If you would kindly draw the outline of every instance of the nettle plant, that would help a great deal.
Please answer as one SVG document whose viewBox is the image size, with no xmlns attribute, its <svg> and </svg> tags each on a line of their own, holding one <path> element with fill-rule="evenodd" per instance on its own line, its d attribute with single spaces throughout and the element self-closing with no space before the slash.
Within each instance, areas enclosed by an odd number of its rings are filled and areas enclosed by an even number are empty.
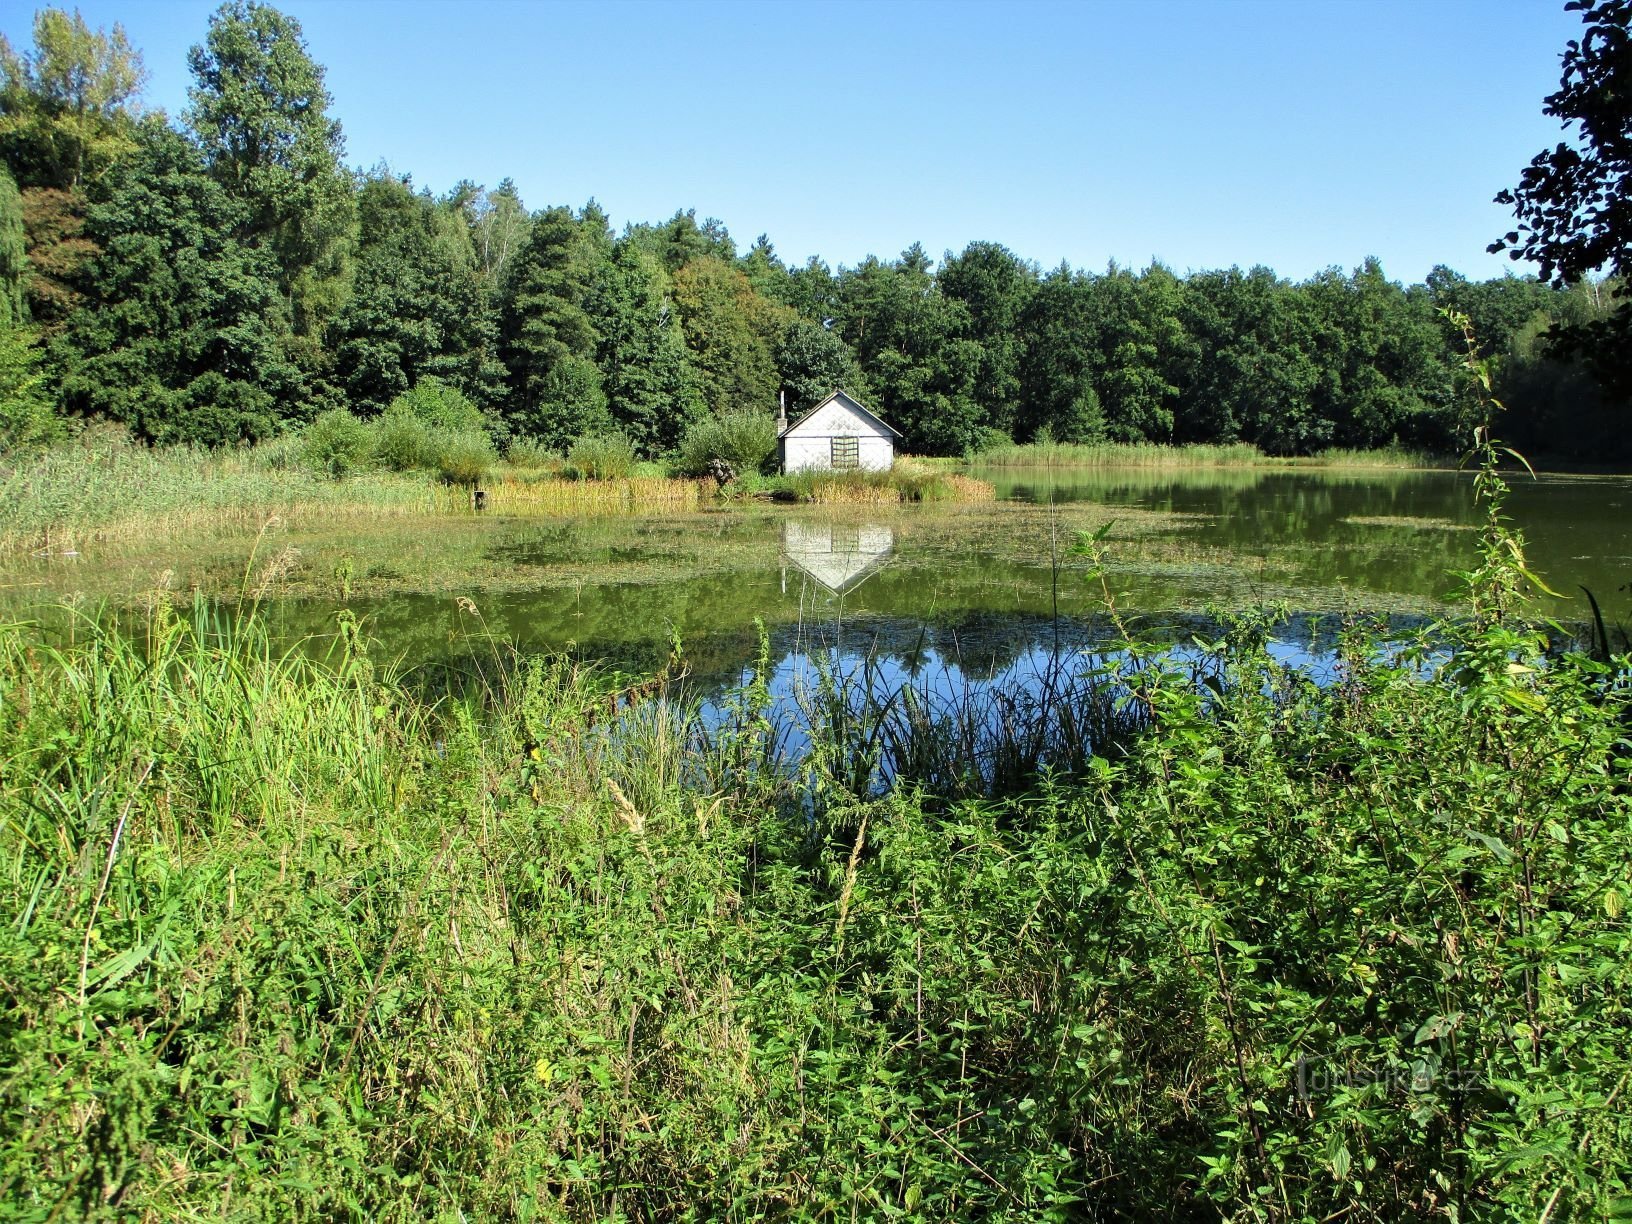
<svg viewBox="0 0 1632 1224">
<path fill-rule="evenodd" d="M 1370 1218 L 1402 1212 L 1453 1219 L 1603 1219 L 1631 1213 L 1632 1115 L 1622 1106 L 1632 1074 L 1632 935 L 1624 919 L 1632 848 L 1629 662 L 1554 649 L 1563 630 L 1524 618 L 1526 590 L 1541 586 L 1505 513 L 1504 448 L 1493 440 L 1489 369 L 1469 337 L 1467 360 L 1475 490 L 1486 512 L 1475 568 L 1462 575 L 1461 613 L 1403 644 L 1358 625 L 1341 642 L 1339 679 L 1325 685 L 1269 654 L 1267 622 L 1241 618 L 1189 660 L 1135 648 L 1124 663 L 1124 702 L 1142 707 L 1151 727 L 1124 762 L 1095 764 L 1102 810 L 1128 866 L 1132 896 L 1106 937 L 1152 951 L 1141 972 L 1145 996 L 1181 1001 L 1192 1045 L 1183 1059 L 1147 1058 L 1138 1069 L 1144 1096 L 1183 1104 L 1143 1116 L 1148 1164 L 1183 1168 L 1180 1144 L 1199 1154 L 1199 1176 L 1187 1191 L 1228 1215 L 1268 1219 Z M 1138 1050 L 1143 1040 L 1129 1018 L 1108 1025 L 1120 1049 Z"/>
</svg>

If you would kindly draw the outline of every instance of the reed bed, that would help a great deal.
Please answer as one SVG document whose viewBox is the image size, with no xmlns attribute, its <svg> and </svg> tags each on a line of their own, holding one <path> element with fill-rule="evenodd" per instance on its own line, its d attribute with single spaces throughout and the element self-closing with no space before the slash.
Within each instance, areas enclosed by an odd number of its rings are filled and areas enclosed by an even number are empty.
<svg viewBox="0 0 1632 1224">
<path fill-rule="evenodd" d="M 1330 448 L 1315 455 L 1294 460 L 1298 466 L 1353 468 L 1421 469 L 1456 466 L 1456 462 L 1423 450 L 1398 447 L 1381 447 L 1377 448 Z"/>
<path fill-rule="evenodd" d="M 289 448 L 277 443 L 242 451 L 210 451 L 188 447 L 157 449 L 135 444 L 118 431 L 92 430 L 75 442 L 51 449 L 0 469 L 0 552 L 59 551 L 89 540 L 184 534 L 226 523 L 254 526 L 275 515 L 288 520 L 309 512 L 326 514 L 342 509 L 349 513 L 391 517 L 440 512 L 456 497 L 468 506 L 468 496 L 437 486 L 422 476 L 367 475 L 336 482 L 289 463 Z"/>
<path fill-rule="evenodd" d="M 1070 443 L 1052 442 L 1002 446 L 979 452 L 972 461 L 981 466 L 1006 467 L 1083 466 L 1170 468 L 1193 468 L 1252 465 L 1272 462 L 1255 446 L 1245 443 L 1215 445 L 1203 444 L 1176 446 L 1140 443 Z"/>
<path fill-rule="evenodd" d="M 995 488 L 989 482 L 940 470 L 904 458 L 888 471 L 803 471 L 776 478 L 772 485 L 773 495 L 783 499 L 823 505 L 879 506 L 923 502 L 982 502 L 995 500 Z"/>
<path fill-rule="evenodd" d="M 523 479 L 499 478 L 486 485 L 489 511 L 502 514 L 593 515 L 683 511 L 696 510 L 714 495 L 713 482 L 648 476 L 608 480 Z"/>
<path fill-rule="evenodd" d="M 1425 451 L 1393 446 L 1367 449 L 1331 448 L 1310 456 L 1271 456 L 1249 443 L 1168 445 L 1115 443 L 1033 443 L 996 447 L 973 456 L 972 462 L 982 467 L 1112 467 L 1184 469 L 1218 467 L 1306 467 L 1416 469 L 1444 466 L 1446 460 Z"/>
</svg>

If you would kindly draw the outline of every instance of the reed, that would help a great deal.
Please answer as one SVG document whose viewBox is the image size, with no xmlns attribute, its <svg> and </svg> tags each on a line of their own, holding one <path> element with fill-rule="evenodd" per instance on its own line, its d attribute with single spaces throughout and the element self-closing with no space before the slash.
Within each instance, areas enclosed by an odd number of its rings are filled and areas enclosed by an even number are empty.
<svg viewBox="0 0 1632 1224">
<path fill-rule="evenodd" d="M 703 504 L 705 495 L 712 498 L 713 482 L 646 477 L 601 480 L 523 479 L 501 476 L 487 485 L 489 510 L 500 514 L 597 515 L 696 510 Z"/>
<path fill-rule="evenodd" d="M 1070 443 L 1050 442 L 1000 446 L 977 453 L 971 460 L 980 466 L 1009 467 L 1081 466 L 1094 467 L 1189 468 L 1254 465 L 1271 461 L 1257 447 L 1246 443 L 1172 446 L 1146 443 Z"/>
</svg>

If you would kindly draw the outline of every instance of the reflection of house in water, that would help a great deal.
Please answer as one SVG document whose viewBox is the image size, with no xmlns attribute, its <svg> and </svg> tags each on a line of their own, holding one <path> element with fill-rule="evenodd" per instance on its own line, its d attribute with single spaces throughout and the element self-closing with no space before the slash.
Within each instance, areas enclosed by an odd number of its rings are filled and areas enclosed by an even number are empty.
<svg viewBox="0 0 1632 1224">
<path fill-rule="evenodd" d="M 804 521 L 788 518 L 783 525 L 784 558 L 835 595 L 847 595 L 883 564 L 893 546 L 893 529 L 886 525 Z M 783 590 L 787 584 L 787 571 L 783 569 Z"/>
</svg>

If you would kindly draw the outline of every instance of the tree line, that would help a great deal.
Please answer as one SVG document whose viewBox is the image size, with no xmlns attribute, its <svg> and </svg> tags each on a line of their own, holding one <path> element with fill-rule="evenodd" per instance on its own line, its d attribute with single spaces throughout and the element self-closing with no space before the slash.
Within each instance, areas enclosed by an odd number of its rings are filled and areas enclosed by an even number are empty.
<svg viewBox="0 0 1632 1224">
<path fill-rule="evenodd" d="M 0 443 L 51 439 L 78 420 L 112 418 L 155 443 L 227 444 L 266 438 L 339 406 L 367 417 L 432 378 L 475 403 L 493 439 L 563 448 L 579 437 L 617 430 L 647 457 L 673 453 L 688 426 L 704 417 L 773 412 L 783 394 L 794 410 L 842 387 L 877 408 L 920 454 L 958 454 L 997 441 L 1249 442 L 1277 455 L 1396 443 L 1438 450 L 1460 448 L 1455 409 L 1461 339 L 1440 308 L 1465 312 L 1499 368 L 1509 436 L 1526 448 L 1597 458 L 1626 453 L 1619 357 L 1578 341 L 1618 311 L 1618 280 L 1558 285 L 1515 275 L 1475 283 L 1441 266 L 1414 286 L 1389 280 L 1376 260 L 1293 283 L 1262 266 L 1179 274 L 1165 267 L 1045 270 L 996 242 L 976 241 L 936 262 L 921 246 L 835 270 L 818 258 L 790 267 L 763 234 L 743 250 L 721 223 L 686 210 L 615 233 L 600 205 L 528 207 L 510 180 L 433 194 L 394 169 L 350 170 L 330 98 L 295 20 L 265 4 L 230 0 L 188 55 L 194 84 L 179 120 L 141 109 L 142 60 L 120 28 L 91 30 L 77 13 L 38 12 L 30 50 L 0 47 Z"/>
</svg>

